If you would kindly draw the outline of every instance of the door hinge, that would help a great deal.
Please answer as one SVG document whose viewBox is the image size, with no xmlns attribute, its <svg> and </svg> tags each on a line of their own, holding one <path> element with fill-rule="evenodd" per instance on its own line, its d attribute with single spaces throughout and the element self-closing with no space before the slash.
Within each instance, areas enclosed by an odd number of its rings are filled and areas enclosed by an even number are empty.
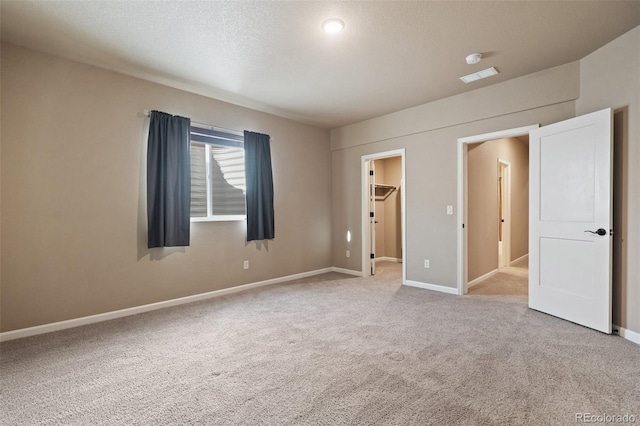
<svg viewBox="0 0 640 426">
<path fill-rule="evenodd" d="M 375 258 L 374 253 L 371 253 L 370 255 L 370 259 L 374 259 Z"/>
<path fill-rule="evenodd" d="M 372 170 L 370 170 L 369 173 L 370 176 L 373 176 L 374 175 L 374 171 Z"/>
<path fill-rule="evenodd" d="M 374 216 L 374 212 L 370 212 L 370 218 L 373 218 Z"/>
</svg>

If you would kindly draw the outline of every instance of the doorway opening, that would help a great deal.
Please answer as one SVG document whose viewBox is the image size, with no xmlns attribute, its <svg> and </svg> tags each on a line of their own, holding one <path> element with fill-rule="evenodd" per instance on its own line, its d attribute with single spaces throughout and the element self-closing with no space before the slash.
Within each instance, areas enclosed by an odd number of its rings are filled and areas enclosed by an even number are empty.
<svg viewBox="0 0 640 426">
<path fill-rule="evenodd" d="M 609 334 L 612 330 L 612 284 L 617 254 L 613 247 L 613 218 L 616 214 L 614 193 L 620 194 L 620 171 L 616 172 L 614 167 L 617 135 L 614 111 L 609 108 L 549 124 L 541 128 L 534 126 L 458 139 L 459 252 L 458 257 L 458 294 L 465 294 L 473 282 L 471 260 L 478 252 L 472 249 L 471 232 L 474 228 L 471 218 L 471 198 L 478 193 L 471 190 L 470 152 L 476 144 L 488 140 L 529 134 L 529 176 L 528 237 L 532 241 L 528 245 L 527 262 L 529 266 L 526 300 L 529 308 Z M 516 194 L 514 180 L 515 170 L 509 170 L 512 180 L 512 198 Z M 511 202 L 512 219 L 517 217 Z"/>
<path fill-rule="evenodd" d="M 362 156 L 362 268 L 364 276 L 376 275 L 381 266 L 387 272 L 392 273 L 401 269 L 402 278 L 402 285 L 406 282 L 406 225 L 405 157 L 405 149 L 401 149 Z"/>
<path fill-rule="evenodd" d="M 529 130 L 539 127 L 534 125 L 458 139 L 458 248 L 458 294 L 467 294 L 472 287 L 471 293 L 505 295 L 527 295 L 528 277 L 528 138 Z"/>
</svg>

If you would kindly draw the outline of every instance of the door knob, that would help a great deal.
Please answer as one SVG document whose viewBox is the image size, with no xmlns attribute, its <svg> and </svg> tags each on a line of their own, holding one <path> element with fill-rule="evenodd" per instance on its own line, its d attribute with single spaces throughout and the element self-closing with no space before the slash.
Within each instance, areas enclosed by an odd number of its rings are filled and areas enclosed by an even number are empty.
<svg viewBox="0 0 640 426">
<path fill-rule="evenodd" d="M 607 234 L 607 232 L 605 229 L 601 228 L 596 231 L 586 230 L 583 232 L 588 232 L 594 234 L 596 234 L 600 236 L 603 236 Z"/>
</svg>

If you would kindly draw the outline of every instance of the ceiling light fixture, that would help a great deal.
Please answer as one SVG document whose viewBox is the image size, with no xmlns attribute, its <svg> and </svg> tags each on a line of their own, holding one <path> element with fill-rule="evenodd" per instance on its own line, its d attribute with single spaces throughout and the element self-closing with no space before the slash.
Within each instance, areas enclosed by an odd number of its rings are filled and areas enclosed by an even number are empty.
<svg viewBox="0 0 640 426">
<path fill-rule="evenodd" d="M 469 54 L 466 58 L 466 63 L 470 65 L 472 65 L 476 64 L 480 62 L 482 58 L 482 54 L 480 53 L 471 53 L 473 54 Z"/>
<path fill-rule="evenodd" d="M 473 73 L 459 78 L 465 83 L 469 83 L 475 81 L 498 74 L 499 72 L 494 68 L 496 67 L 492 67 L 475 73 Z"/>
<path fill-rule="evenodd" d="M 338 33 L 342 31 L 345 25 L 343 21 L 339 19 L 335 18 L 325 20 L 322 24 L 322 27 L 324 31 L 330 34 L 334 34 Z"/>
</svg>

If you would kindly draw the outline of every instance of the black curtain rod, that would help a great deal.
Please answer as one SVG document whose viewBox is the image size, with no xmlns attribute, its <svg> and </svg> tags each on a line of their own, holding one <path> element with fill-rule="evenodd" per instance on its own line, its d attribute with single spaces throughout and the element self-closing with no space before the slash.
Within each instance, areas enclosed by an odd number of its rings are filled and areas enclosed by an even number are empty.
<svg viewBox="0 0 640 426">
<path fill-rule="evenodd" d="M 238 130 L 226 128 L 205 123 L 203 123 L 192 121 L 192 123 L 197 125 L 199 126 L 203 126 L 209 128 L 213 130 L 220 130 L 233 133 L 244 136 L 244 132 Z M 148 117 L 150 116 L 150 110 L 145 110 L 144 109 L 143 114 Z"/>
</svg>

